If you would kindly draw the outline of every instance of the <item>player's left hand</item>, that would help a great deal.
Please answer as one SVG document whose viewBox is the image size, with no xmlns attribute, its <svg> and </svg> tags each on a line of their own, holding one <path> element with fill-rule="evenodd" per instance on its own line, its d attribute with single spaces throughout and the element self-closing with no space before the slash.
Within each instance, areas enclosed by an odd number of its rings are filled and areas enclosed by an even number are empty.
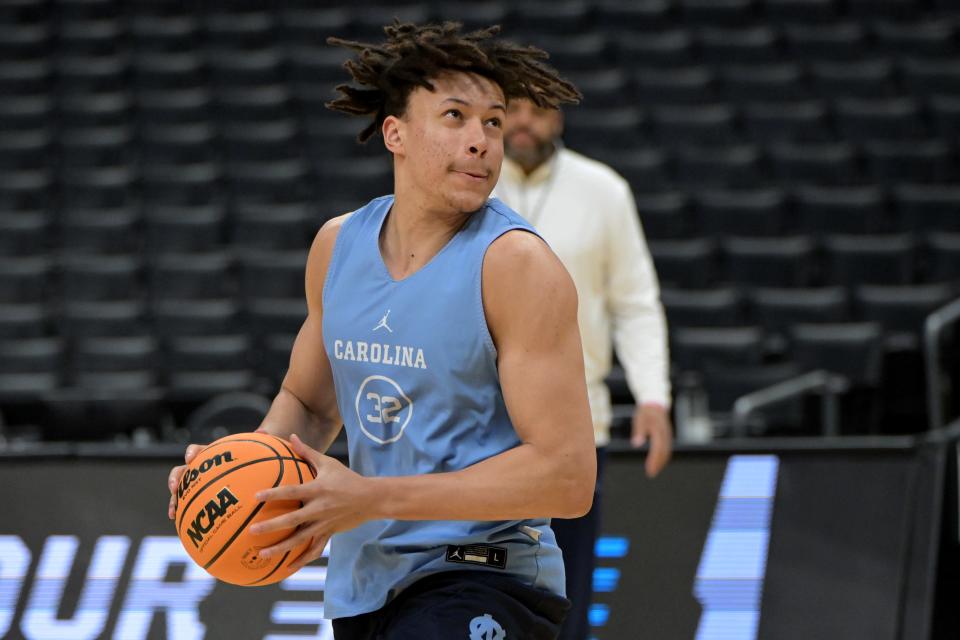
<svg viewBox="0 0 960 640">
<path fill-rule="evenodd" d="M 254 525 L 249 530 L 255 535 L 298 526 L 295 532 L 283 540 L 260 551 L 262 557 L 278 556 L 297 547 L 304 542 L 312 539 L 311 546 L 289 565 L 297 570 L 321 556 L 329 539 L 333 534 L 353 528 L 370 518 L 367 509 L 371 494 L 370 481 L 333 458 L 320 453 L 304 443 L 294 434 L 290 440 L 295 453 L 309 462 L 316 472 L 316 479 L 299 485 L 287 486 L 264 490 L 257 493 L 256 499 L 264 501 L 279 500 L 296 500 L 302 502 L 302 508 Z"/>
<path fill-rule="evenodd" d="M 669 412 L 665 407 L 655 404 L 642 404 L 636 408 L 632 421 L 632 431 L 631 444 L 635 447 L 641 447 L 649 440 L 650 446 L 645 463 L 645 469 L 648 477 L 655 477 L 668 463 L 672 454 L 672 428 Z"/>
</svg>

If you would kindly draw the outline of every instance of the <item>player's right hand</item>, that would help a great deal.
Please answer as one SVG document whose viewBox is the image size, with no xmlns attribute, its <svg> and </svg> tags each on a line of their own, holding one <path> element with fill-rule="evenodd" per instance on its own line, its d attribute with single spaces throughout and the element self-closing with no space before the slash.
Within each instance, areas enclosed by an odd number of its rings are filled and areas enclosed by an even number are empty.
<svg viewBox="0 0 960 640">
<path fill-rule="evenodd" d="M 168 485 L 171 495 L 168 510 L 168 518 L 172 520 L 175 518 L 177 497 L 177 488 L 180 482 L 181 477 L 187 466 L 193 459 L 204 447 L 204 445 L 195 444 L 191 444 L 187 446 L 184 457 L 185 464 L 173 467 L 168 476 Z"/>
</svg>

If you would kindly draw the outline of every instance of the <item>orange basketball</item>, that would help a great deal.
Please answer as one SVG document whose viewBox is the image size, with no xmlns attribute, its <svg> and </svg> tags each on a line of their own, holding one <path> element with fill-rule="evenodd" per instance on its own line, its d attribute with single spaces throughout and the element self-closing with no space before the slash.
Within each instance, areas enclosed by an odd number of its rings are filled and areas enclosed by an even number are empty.
<svg viewBox="0 0 960 640">
<path fill-rule="evenodd" d="M 278 558 L 262 558 L 258 551 L 272 545 L 293 533 L 293 528 L 253 536 L 248 530 L 252 524 L 270 519 L 299 508 L 301 503 L 293 500 L 261 502 L 253 498 L 262 489 L 301 484 L 316 477 L 311 466 L 293 452 L 287 440 L 261 433 L 242 433 L 221 438 L 203 449 L 186 468 L 177 490 L 176 528 L 181 541 L 191 558 L 213 576 L 227 583 L 245 586 L 258 586 L 278 582 L 291 574 L 289 564 L 307 549 L 309 541 Z"/>
</svg>

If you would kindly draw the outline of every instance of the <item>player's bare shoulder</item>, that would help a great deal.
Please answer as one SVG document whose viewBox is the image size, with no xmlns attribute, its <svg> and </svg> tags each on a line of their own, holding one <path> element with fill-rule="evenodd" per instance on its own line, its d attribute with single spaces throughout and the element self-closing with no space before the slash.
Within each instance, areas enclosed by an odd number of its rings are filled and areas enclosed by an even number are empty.
<svg viewBox="0 0 960 640">
<path fill-rule="evenodd" d="M 343 224 L 352 214 L 347 213 L 330 219 L 322 225 L 315 236 L 308 255 L 305 278 L 306 295 L 309 306 L 319 305 L 322 298 L 322 289 L 339 232 Z"/>
<path fill-rule="evenodd" d="M 485 255 L 482 273 L 482 299 L 489 327 L 494 336 L 506 326 L 511 326 L 530 318 L 532 314 L 559 317 L 576 316 L 577 298 L 575 286 L 570 275 L 550 247 L 538 236 L 524 230 L 513 230 L 504 234 L 491 243 Z"/>
</svg>

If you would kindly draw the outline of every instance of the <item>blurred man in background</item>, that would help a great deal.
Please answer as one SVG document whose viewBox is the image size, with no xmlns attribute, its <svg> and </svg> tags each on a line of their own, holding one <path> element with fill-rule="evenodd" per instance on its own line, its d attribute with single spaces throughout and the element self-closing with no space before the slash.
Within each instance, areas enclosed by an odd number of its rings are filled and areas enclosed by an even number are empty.
<svg viewBox="0 0 960 640">
<path fill-rule="evenodd" d="M 650 444 L 645 466 L 648 477 L 656 476 L 668 462 L 672 452 L 669 369 L 666 327 L 655 270 L 644 238 L 629 184 L 610 167 L 562 147 L 563 116 L 559 110 L 542 109 L 524 98 L 510 101 L 505 129 L 505 159 L 495 194 L 529 221 L 543 235 L 572 276 L 579 296 L 578 318 L 583 344 L 585 368 L 598 457 L 597 487 L 592 510 L 584 517 L 570 520 L 554 519 L 553 525 L 564 556 L 567 573 L 567 594 L 573 605 L 560 637 L 566 640 L 586 640 L 589 631 L 588 612 L 591 600 L 594 547 L 599 527 L 601 471 L 612 419 L 610 394 L 604 382 L 611 369 L 612 343 L 626 372 L 628 384 L 638 404 L 632 419 L 632 445 L 638 447 Z"/>
</svg>

